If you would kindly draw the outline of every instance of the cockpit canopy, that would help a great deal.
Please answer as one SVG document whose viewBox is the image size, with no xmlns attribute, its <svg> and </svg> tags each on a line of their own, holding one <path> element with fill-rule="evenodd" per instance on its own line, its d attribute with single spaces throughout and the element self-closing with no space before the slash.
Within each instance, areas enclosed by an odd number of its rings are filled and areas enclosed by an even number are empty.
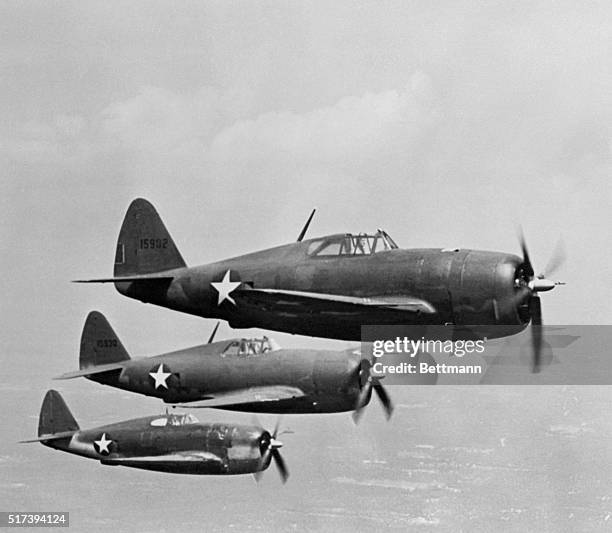
<svg viewBox="0 0 612 533">
<path fill-rule="evenodd" d="M 253 338 L 249 339 L 245 338 L 231 341 L 222 352 L 222 357 L 233 356 L 245 357 L 258 356 L 273 351 L 279 350 L 280 346 L 273 340 L 265 336 L 261 338 Z"/>
<path fill-rule="evenodd" d="M 364 233 L 354 234 L 338 234 L 314 240 L 310 243 L 307 251 L 308 255 L 317 257 L 369 255 L 398 248 L 397 245 L 385 231 L 378 229 L 375 234 L 368 234 Z"/>
<path fill-rule="evenodd" d="M 153 419 L 150 423 L 151 426 L 161 427 L 168 426 L 181 426 L 191 424 L 195 424 L 199 423 L 198 419 L 192 414 L 188 413 L 189 414 L 172 414 L 164 415 L 158 418 Z"/>
</svg>

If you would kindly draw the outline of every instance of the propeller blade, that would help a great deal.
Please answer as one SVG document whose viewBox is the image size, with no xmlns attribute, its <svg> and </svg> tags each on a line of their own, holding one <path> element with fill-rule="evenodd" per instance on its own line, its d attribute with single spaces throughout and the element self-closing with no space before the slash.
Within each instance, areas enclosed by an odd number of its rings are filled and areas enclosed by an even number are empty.
<svg viewBox="0 0 612 533">
<path fill-rule="evenodd" d="M 541 303 L 538 293 L 552 290 L 556 285 L 560 285 L 564 283 L 552 281 L 546 278 L 564 263 L 566 255 L 563 239 L 558 240 L 544 271 L 536 277 L 532 266 L 522 228 L 519 226 L 518 235 L 523 255 L 522 274 L 518 281 L 519 289 L 514 293 L 514 305 L 521 306 L 527 303 L 529 316 L 531 320 L 532 348 L 532 372 L 536 373 L 540 371 L 543 345 L 544 344 L 542 327 L 543 323 Z"/>
<path fill-rule="evenodd" d="M 279 429 L 282 418 L 282 416 L 279 416 L 277 419 L 276 424 L 274 430 L 272 434 L 272 439 L 276 439 Z"/>
<path fill-rule="evenodd" d="M 540 371 L 542 344 L 542 324 L 541 302 L 539 296 L 532 296 L 529 301 L 529 311 L 532 321 L 532 337 L 533 363 L 532 372 L 537 373 Z"/>
<path fill-rule="evenodd" d="M 393 412 L 394 407 L 391 400 L 385 389 L 376 379 L 373 385 L 374 390 L 378 396 L 383 406 L 387 420 L 389 420 Z"/>
<path fill-rule="evenodd" d="M 374 389 L 383 406 L 387 420 L 390 418 L 393 411 L 393 406 L 390 397 L 380 382 L 379 378 L 372 375 L 372 364 L 368 359 L 361 360 L 357 369 L 357 376 L 359 383 L 360 391 L 356 401 L 354 411 L 352 415 L 353 421 L 357 424 L 362 416 L 363 411 L 369 400 L 373 389 Z"/>
<path fill-rule="evenodd" d="M 371 392 L 372 385 L 368 380 L 362 387 L 356 402 L 355 409 L 352 415 L 353 420 L 355 424 L 357 424 L 362 414 Z"/>
<path fill-rule="evenodd" d="M 281 423 L 282 417 L 278 417 L 276 423 L 274 430 L 272 434 L 266 431 L 261 436 L 259 440 L 259 444 L 261 455 L 258 466 L 258 471 L 253 473 L 255 479 L 258 483 L 263 475 L 264 471 L 269 464 L 270 460 L 273 459 L 279 469 L 283 483 L 285 483 L 289 475 L 286 465 L 280 454 L 279 450 L 283 445 L 283 443 L 275 439 L 279 433 L 279 428 Z M 286 431 L 282 433 L 293 433 L 290 431 Z"/>
<path fill-rule="evenodd" d="M 521 226 L 519 226 L 518 231 L 518 236 L 522 252 L 523 258 L 523 265 L 526 274 L 530 277 L 534 275 L 534 272 L 530 258 L 523 231 Z"/>
<path fill-rule="evenodd" d="M 283 483 L 287 483 L 286 482 L 289 476 L 289 473 L 285 463 L 278 449 L 273 448 L 271 452 L 274 460 L 277 466 Z"/>
<path fill-rule="evenodd" d="M 271 449 L 267 448 L 260 458 L 259 469 L 258 471 L 254 473 L 254 477 L 257 483 L 260 481 L 263 475 L 265 466 L 268 462 L 270 453 L 271 453 Z"/>
<path fill-rule="evenodd" d="M 566 253 L 564 241 L 560 238 L 557 242 L 549 260 L 544 270 L 543 277 L 548 277 L 558 269 L 565 261 L 566 257 Z"/>
</svg>

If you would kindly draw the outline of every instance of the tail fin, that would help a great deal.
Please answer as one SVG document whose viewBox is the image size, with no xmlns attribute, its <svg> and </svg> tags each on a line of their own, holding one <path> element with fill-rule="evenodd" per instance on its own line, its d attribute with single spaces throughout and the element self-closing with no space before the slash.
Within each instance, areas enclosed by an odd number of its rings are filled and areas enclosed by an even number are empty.
<svg viewBox="0 0 612 533">
<path fill-rule="evenodd" d="M 96 366 L 125 361 L 130 359 L 129 355 L 114 331 L 102 313 L 95 311 L 89 313 L 86 319 L 81 338 L 79 365 L 81 370 Z"/>
<path fill-rule="evenodd" d="M 131 203 L 125 216 L 120 232 L 117 244 L 114 271 L 114 278 L 155 273 L 187 266 L 157 212 L 151 203 L 144 199 L 138 198 Z"/>
<path fill-rule="evenodd" d="M 56 390 L 49 390 L 46 394 L 42 404 L 39 419 L 38 434 L 39 438 L 42 436 L 69 436 L 70 432 L 75 432 L 79 430 L 79 426 L 62 397 Z"/>
</svg>

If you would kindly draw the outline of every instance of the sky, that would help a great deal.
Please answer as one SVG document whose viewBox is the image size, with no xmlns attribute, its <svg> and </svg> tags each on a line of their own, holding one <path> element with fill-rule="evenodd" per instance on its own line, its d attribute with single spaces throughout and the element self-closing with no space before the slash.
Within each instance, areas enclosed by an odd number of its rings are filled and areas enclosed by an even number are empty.
<svg viewBox="0 0 612 533">
<path fill-rule="evenodd" d="M 0 136 L 3 299 L 2 316 L 10 345 L 38 341 L 27 332 L 53 321 L 58 331 L 75 337 L 92 305 L 132 328 L 134 312 L 155 325 L 141 336 L 163 342 L 167 327 L 188 336 L 204 336 L 211 324 L 120 299 L 111 287 L 70 286 L 69 279 L 110 275 L 118 228 L 132 198 L 144 196 L 156 206 L 188 264 L 199 264 L 294 240 L 311 207 L 319 207 L 310 235 L 385 228 L 402 247 L 457 246 L 517 252 L 516 226 L 522 223 L 537 269 L 543 269 L 558 239 L 563 237 L 569 259 L 559 274 L 569 285 L 545 298 L 545 318 L 550 323 L 610 323 L 610 199 L 612 84 L 610 6 L 606 4 L 491 2 L 333 2 L 197 2 L 178 5 L 168 2 L 94 3 L 93 2 L 4 2 L 0 8 L 1 39 Z"/>
<path fill-rule="evenodd" d="M 249 1 L 168 2 L 6 1 L 0 3 L 0 233 L 2 279 L 3 367 L 13 364 L 12 353 L 31 353 L 37 372 L 51 376 L 76 368 L 79 337 L 87 313 L 94 308 L 105 313 L 132 355 L 154 354 L 206 341 L 215 323 L 122 298 L 111 286 L 77 286 L 69 280 L 110 276 L 118 230 L 131 199 L 142 196 L 154 203 L 188 265 L 197 265 L 295 240 L 312 207 L 319 208 L 308 235 L 386 229 L 401 247 L 466 247 L 519 253 L 516 226 L 522 224 L 537 272 L 543 269 L 559 238 L 566 244 L 567 262 L 554 276 L 568 283 L 543 297 L 544 320 L 550 324 L 612 324 L 610 226 L 612 158 L 612 8 L 611 3 L 466 1 L 307 2 Z M 345 343 L 275 334 L 281 345 L 345 347 Z M 218 338 L 235 335 L 224 323 Z"/>
</svg>

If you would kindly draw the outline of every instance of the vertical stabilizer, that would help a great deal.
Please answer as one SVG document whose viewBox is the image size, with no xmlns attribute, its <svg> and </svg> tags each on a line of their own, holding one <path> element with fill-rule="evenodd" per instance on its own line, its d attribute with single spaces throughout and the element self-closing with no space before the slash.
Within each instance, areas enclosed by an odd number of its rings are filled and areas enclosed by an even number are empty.
<svg viewBox="0 0 612 533">
<path fill-rule="evenodd" d="M 151 203 L 144 199 L 139 198 L 134 200 L 130 205 L 125 216 L 118 239 L 115 259 L 114 272 L 114 277 L 124 277 L 155 273 L 185 267 L 185 263 L 174 242 L 157 212 Z"/>
<path fill-rule="evenodd" d="M 79 430 L 79 426 L 62 397 L 56 390 L 49 390 L 46 394 L 42 404 L 39 419 L 38 436 L 58 434 Z"/>
<path fill-rule="evenodd" d="M 92 311 L 87 316 L 82 333 L 80 351 L 79 366 L 81 370 L 96 366 L 125 361 L 130 359 L 129 355 L 111 326 L 106 319 L 103 314 L 97 311 Z"/>
</svg>

